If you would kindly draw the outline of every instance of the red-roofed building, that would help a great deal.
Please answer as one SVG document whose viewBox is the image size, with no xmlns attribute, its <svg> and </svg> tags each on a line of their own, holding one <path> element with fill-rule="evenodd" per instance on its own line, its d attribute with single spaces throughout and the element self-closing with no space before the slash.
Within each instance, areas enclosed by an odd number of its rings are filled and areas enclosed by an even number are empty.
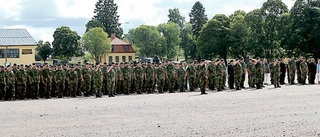
<svg viewBox="0 0 320 137">
<path fill-rule="evenodd" d="M 115 34 L 111 34 L 110 40 L 111 38 L 111 43 L 112 47 L 110 52 L 107 54 L 103 56 L 102 61 L 105 62 L 128 62 L 135 61 L 135 52 L 133 48 L 131 43 L 128 43 L 116 37 Z"/>
</svg>

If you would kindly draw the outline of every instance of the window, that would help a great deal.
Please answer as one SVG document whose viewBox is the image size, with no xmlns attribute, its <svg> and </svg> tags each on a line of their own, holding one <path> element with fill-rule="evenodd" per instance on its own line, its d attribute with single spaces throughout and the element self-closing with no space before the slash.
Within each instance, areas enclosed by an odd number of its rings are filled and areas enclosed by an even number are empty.
<svg viewBox="0 0 320 137">
<path fill-rule="evenodd" d="M 126 62 L 126 56 L 122 56 L 122 62 Z"/>
<path fill-rule="evenodd" d="M 32 49 L 22 49 L 22 54 L 32 54 Z"/>
<path fill-rule="evenodd" d="M 115 59 L 118 64 L 119 62 L 119 56 L 116 56 Z"/>
<path fill-rule="evenodd" d="M 113 57 L 111 56 L 109 56 L 109 63 L 113 62 Z"/>
<path fill-rule="evenodd" d="M 127 51 L 129 51 L 129 47 L 128 46 L 124 46 L 124 50 Z"/>
<path fill-rule="evenodd" d="M 129 58 L 129 62 L 133 61 L 132 60 L 132 56 L 127 57 Z"/>
<path fill-rule="evenodd" d="M 19 50 L 20 49 L 7 49 L 7 58 L 19 58 L 20 57 Z M 6 54 L 5 49 L 0 49 L 0 58 L 5 58 L 6 56 Z"/>
<path fill-rule="evenodd" d="M 115 47 L 113 45 L 111 51 L 112 52 L 116 51 L 115 50 Z"/>
</svg>

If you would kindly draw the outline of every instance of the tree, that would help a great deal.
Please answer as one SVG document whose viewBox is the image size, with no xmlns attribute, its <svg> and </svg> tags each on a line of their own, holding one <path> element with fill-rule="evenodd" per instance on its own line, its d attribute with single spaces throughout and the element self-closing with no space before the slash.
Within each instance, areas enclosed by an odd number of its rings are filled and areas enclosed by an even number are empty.
<svg viewBox="0 0 320 137">
<path fill-rule="evenodd" d="M 185 21 L 185 17 L 183 17 L 180 13 L 178 8 L 173 8 L 175 9 L 169 9 L 169 16 L 168 14 L 169 19 L 168 22 L 172 22 L 178 24 L 180 27 L 181 29 L 184 25 Z"/>
<path fill-rule="evenodd" d="M 205 13 L 205 9 L 202 4 L 198 1 L 193 5 L 191 12 L 189 13 L 190 21 L 190 22 L 192 26 L 192 31 L 194 39 L 197 40 L 200 34 L 200 32 L 203 26 L 208 20 L 207 15 Z M 196 45 L 194 45 L 191 53 L 191 57 L 194 58 L 198 57 L 199 59 L 199 54 L 198 56 L 195 54 L 198 54 Z"/>
<path fill-rule="evenodd" d="M 111 43 L 107 33 L 105 33 L 103 29 L 98 27 L 91 29 L 82 36 L 81 42 L 83 46 L 84 49 L 90 53 L 95 62 L 101 62 L 101 60 L 102 56 L 108 53 L 111 49 Z"/>
<path fill-rule="evenodd" d="M 190 23 L 186 23 L 188 24 L 185 24 L 181 30 L 181 36 L 180 34 L 181 41 L 180 45 L 182 49 L 184 52 L 185 61 L 186 60 L 193 57 L 189 56 L 193 54 L 191 53 L 195 51 L 191 50 L 194 49 L 194 46 L 196 43 L 193 38 L 192 31 L 192 27 Z"/>
<path fill-rule="evenodd" d="M 240 57 L 246 57 L 249 52 L 248 41 L 249 29 L 245 21 L 246 12 L 245 11 L 237 10 L 239 11 L 235 11 L 232 15 L 229 16 L 231 22 L 230 23 L 230 40 L 231 42 L 229 46 L 230 46 L 230 55 L 235 58 Z"/>
<path fill-rule="evenodd" d="M 201 30 L 203 26 L 208 20 L 207 15 L 205 13 L 205 9 L 202 4 L 198 1 L 193 5 L 191 12 L 189 13 L 190 21 L 191 25 L 192 23 L 192 29 L 193 35 L 197 38 L 199 37 L 200 33 Z"/>
<path fill-rule="evenodd" d="M 205 24 L 200 33 L 200 35 L 197 42 L 197 49 L 199 53 L 200 57 L 204 58 L 209 59 L 216 57 L 220 57 L 225 59 L 226 61 L 227 57 L 230 43 L 230 20 L 228 16 L 221 14 L 217 14 L 207 23 Z"/>
<path fill-rule="evenodd" d="M 88 21 L 88 23 L 86 25 L 86 31 L 84 32 L 88 32 L 91 28 L 99 27 L 103 29 L 105 32 L 105 28 L 101 22 L 97 20 L 92 20 Z"/>
<path fill-rule="evenodd" d="M 74 56 L 82 56 L 84 53 L 80 45 L 80 43 L 79 41 L 81 37 L 78 35 L 76 31 L 72 31 L 69 27 L 65 26 L 63 26 L 58 28 L 57 28 L 54 33 L 53 36 L 54 39 L 52 43 L 53 47 L 53 56 L 56 57 L 63 59 L 69 59 Z"/>
<path fill-rule="evenodd" d="M 158 31 L 164 36 L 165 40 L 165 41 L 162 46 L 162 50 L 164 51 L 167 58 L 168 59 L 170 59 L 176 57 L 178 53 L 179 49 L 180 37 L 179 39 L 180 34 L 179 25 L 175 23 L 171 22 L 164 24 L 162 24 L 158 25 Z"/>
<path fill-rule="evenodd" d="M 42 40 L 40 40 L 40 42 L 39 40 L 36 48 L 37 53 L 41 58 L 42 61 L 43 59 L 44 63 L 51 54 L 52 52 L 52 50 L 50 42 L 46 41 L 44 44 Z"/>
<path fill-rule="evenodd" d="M 123 30 L 121 27 L 121 23 L 119 23 L 119 16 L 117 12 L 118 8 L 117 4 L 114 3 L 114 0 L 98 0 L 95 6 L 94 12 L 95 14 L 93 18 L 93 20 L 97 20 L 101 22 L 104 27 L 106 32 L 110 35 L 113 33 L 115 33 L 117 37 L 122 37 L 123 31 Z"/>
<path fill-rule="evenodd" d="M 157 55 L 161 57 L 165 56 L 165 51 L 163 50 L 162 43 L 164 43 L 165 38 L 162 36 L 161 35 L 155 26 L 152 26 L 142 25 L 137 28 L 133 30 L 133 41 L 135 44 L 139 49 L 139 56 L 142 57 L 152 57 L 155 55 Z"/>
</svg>

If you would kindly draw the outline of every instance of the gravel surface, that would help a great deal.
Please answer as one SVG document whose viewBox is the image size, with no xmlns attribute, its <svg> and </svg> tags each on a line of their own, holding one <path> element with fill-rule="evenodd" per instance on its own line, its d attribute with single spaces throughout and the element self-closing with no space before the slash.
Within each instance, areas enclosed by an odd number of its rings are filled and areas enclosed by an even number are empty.
<svg viewBox="0 0 320 137">
<path fill-rule="evenodd" d="M 94 98 L 69 98 L 59 99 L 0 102 L 0 136 L 28 136 L 32 137 L 41 136 L 71 136 L 78 137 L 99 136 L 103 137 L 116 136 L 126 137 L 133 136 L 141 137 L 148 136 L 155 136 L 159 137 L 168 136 L 207 136 L 211 137 L 216 136 L 277 136 L 320 136 L 320 85 L 309 86 L 311 85 L 303 86 L 295 85 L 293 86 L 284 86 L 280 89 L 275 89 L 271 85 L 261 90 L 247 89 L 239 91 L 233 91 L 229 90 L 217 93 L 212 91 L 208 91 L 209 95 L 202 95 L 198 92 L 174 93 L 142 95 L 118 96 L 114 98 L 103 97 L 98 99 Z"/>
</svg>

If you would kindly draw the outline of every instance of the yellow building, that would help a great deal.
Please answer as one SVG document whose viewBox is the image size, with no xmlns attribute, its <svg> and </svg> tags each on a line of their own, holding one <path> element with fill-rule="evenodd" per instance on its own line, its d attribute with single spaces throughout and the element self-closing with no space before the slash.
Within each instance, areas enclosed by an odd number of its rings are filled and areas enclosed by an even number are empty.
<svg viewBox="0 0 320 137">
<path fill-rule="evenodd" d="M 135 52 L 133 48 L 131 43 L 128 43 L 118 38 L 113 34 L 111 34 L 110 40 L 111 38 L 111 43 L 112 47 L 110 52 L 102 57 L 102 62 L 117 62 L 115 63 L 128 62 L 135 61 Z"/>
<path fill-rule="evenodd" d="M 36 61 L 35 60 L 35 48 L 37 45 L 37 43 L 27 31 L 26 29 L 0 29 L 0 65 L 11 64 L 15 64 L 13 63 L 20 64 L 31 64 Z"/>
</svg>

